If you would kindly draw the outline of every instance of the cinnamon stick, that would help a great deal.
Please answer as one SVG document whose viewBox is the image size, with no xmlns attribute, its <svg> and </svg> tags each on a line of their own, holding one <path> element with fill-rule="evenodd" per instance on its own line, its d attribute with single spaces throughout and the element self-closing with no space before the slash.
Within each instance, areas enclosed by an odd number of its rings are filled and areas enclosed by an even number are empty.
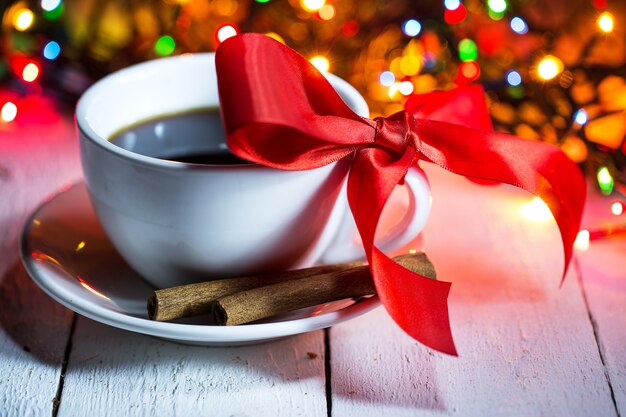
<svg viewBox="0 0 626 417">
<path fill-rule="evenodd" d="M 222 279 L 156 290 L 148 299 L 147 305 L 148 315 L 151 320 L 162 321 L 168 321 L 181 318 L 211 313 L 211 303 L 218 298 L 250 289 L 291 280 L 296 280 L 339 271 L 363 265 L 361 261 L 345 263 L 308 268 L 277 273 L 227 279 Z"/>
<path fill-rule="evenodd" d="M 306 277 L 251 289 L 220 297 L 213 303 L 213 318 L 217 324 L 234 325 L 248 323 L 286 312 L 338 300 L 375 294 L 376 290 L 368 266 L 365 265 Z M 425 276 L 435 279 L 436 273 L 433 265 L 424 253 L 397 256 L 393 259 L 406 268 Z"/>
</svg>

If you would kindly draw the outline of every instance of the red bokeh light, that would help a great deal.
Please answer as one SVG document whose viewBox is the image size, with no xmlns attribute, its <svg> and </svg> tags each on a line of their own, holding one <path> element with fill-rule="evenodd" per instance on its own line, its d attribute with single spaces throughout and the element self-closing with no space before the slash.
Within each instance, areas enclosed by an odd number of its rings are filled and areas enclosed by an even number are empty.
<svg viewBox="0 0 626 417">
<path fill-rule="evenodd" d="M 467 10 L 463 4 L 461 4 L 455 9 L 451 10 L 446 8 L 444 14 L 444 19 L 446 23 L 452 25 L 460 23 L 465 19 L 467 14 Z"/>
<path fill-rule="evenodd" d="M 458 72 L 456 79 L 457 84 L 467 84 L 473 81 L 477 80 L 480 75 L 480 68 L 478 64 L 474 61 L 467 61 L 462 63 L 459 67 Z"/>
<path fill-rule="evenodd" d="M 351 37 L 357 34 L 359 30 L 359 25 L 357 21 L 355 20 L 351 20 L 346 22 L 343 26 L 341 30 L 343 35 L 347 37 Z"/>
</svg>

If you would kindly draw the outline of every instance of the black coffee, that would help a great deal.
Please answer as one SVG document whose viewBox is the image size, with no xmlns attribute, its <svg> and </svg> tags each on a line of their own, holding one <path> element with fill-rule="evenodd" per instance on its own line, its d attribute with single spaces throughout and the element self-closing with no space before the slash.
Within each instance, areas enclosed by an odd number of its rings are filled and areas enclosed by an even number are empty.
<svg viewBox="0 0 626 417">
<path fill-rule="evenodd" d="M 109 141 L 114 144 L 130 151 L 155 158 L 187 163 L 221 165 L 248 164 L 249 162 L 239 158 L 230 152 L 227 147 L 219 110 L 215 108 L 192 111 L 150 119 L 124 128 L 110 137 Z"/>
</svg>

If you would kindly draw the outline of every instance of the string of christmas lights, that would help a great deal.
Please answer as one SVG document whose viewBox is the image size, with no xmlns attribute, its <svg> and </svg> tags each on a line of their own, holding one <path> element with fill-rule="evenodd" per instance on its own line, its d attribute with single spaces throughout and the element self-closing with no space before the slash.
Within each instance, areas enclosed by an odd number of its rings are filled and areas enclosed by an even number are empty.
<svg viewBox="0 0 626 417">
<path fill-rule="evenodd" d="M 176 54 L 214 50 L 222 41 L 241 32 L 260 32 L 289 45 L 307 56 L 320 71 L 331 71 L 347 79 L 365 95 L 374 116 L 387 115 L 401 109 L 408 95 L 479 82 L 485 87 L 495 128 L 531 140 L 540 140 L 556 144 L 594 179 L 601 193 L 615 197 L 610 212 L 621 217 L 626 186 L 626 46 L 625 34 L 626 4 L 620 1 L 594 0 L 532 1 L 496 0 L 427 0 L 418 3 L 404 0 L 377 1 L 373 0 L 210 0 L 122 0 L 102 2 L 82 2 L 78 0 L 12 1 L 2 14 L 2 57 L 0 61 L 0 127 L 20 118 L 20 102 L 29 96 L 45 94 L 71 106 L 89 84 L 114 70 L 149 59 Z"/>
</svg>

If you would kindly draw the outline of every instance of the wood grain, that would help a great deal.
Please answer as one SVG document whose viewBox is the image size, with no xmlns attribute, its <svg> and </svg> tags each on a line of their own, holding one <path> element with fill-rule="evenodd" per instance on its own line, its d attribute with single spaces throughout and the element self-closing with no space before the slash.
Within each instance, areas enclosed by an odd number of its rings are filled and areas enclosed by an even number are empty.
<svg viewBox="0 0 626 417">
<path fill-rule="evenodd" d="M 264 344 L 230 348 L 198 347 L 172 343 L 112 328 L 81 317 L 78 322 L 73 341 L 73 350 L 67 370 L 63 398 L 58 416 L 121 416 L 125 415 L 157 417 L 186 416 L 326 416 L 323 331 L 318 331 Z"/>
<path fill-rule="evenodd" d="M 521 416 L 553 415 L 586 416 L 592 415 L 615 416 L 609 388 L 575 272 L 571 270 L 561 290 L 559 286 L 562 261 L 560 242 L 553 220 L 539 224 L 519 217 L 519 207 L 531 197 L 506 186 L 480 187 L 428 165 L 428 173 L 433 191 L 433 213 L 425 233 L 426 250 L 436 267 L 439 279 L 453 281 L 450 303 L 451 320 L 460 358 L 450 357 L 429 350 L 410 339 L 380 310 L 333 328 L 330 333 L 331 348 L 332 408 L 334 416 L 406 415 Z"/>
<path fill-rule="evenodd" d="M 454 281 L 450 304 L 453 329 L 461 356 L 453 359 L 424 348 L 401 332 L 382 308 L 329 330 L 332 416 L 406 415 L 521 416 L 549 415 L 604 416 L 626 415 L 626 257 L 626 239 L 595 242 L 587 252 L 578 254 L 578 267 L 571 270 L 562 289 L 558 288 L 562 255 L 554 222 L 534 223 L 517 216 L 517 209 L 530 197 L 507 187 L 481 187 L 426 165 L 433 190 L 433 213 L 425 235 L 426 250 L 436 267 L 440 279 Z M 326 416 L 324 339 L 321 331 L 269 343 L 237 348 L 210 348 L 179 345 L 118 330 L 79 317 L 70 351 L 67 346 L 73 314 L 50 299 L 29 280 L 18 259 L 18 238 L 25 218 L 48 194 L 81 177 L 74 128 L 69 118 L 47 116 L 44 122 L 0 125 L 0 353 L 0 416 L 50 416 L 57 393 L 66 350 L 70 355 L 59 411 L 60 416 L 90 415 L 99 416 L 119 415 L 148 416 L 197 415 Z"/>
<path fill-rule="evenodd" d="M 626 235 L 620 235 L 606 239 L 592 241 L 588 250 L 579 253 L 577 266 L 580 270 L 581 279 L 602 358 L 607 376 L 610 382 L 615 405 L 621 416 L 626 416 Z M 624 225 L 623 216 L 617 217 L 610 213 L 609 207 L 613 199 L 601 196 L 592 191 L 589 195 L 583 226 L 590 230 L 597 230 L 613 225 Z"/>
<path fill-rule="evenodd" d="M 80 175 L 74 129 L 72 123 L 60 117 L 47 119 L 45 124 L 31 123 L 22 125 L 18 123 L 0 125 L 0 250 L 2 254 L 0 258 L 0 416 L 49 416 L 53 410 L 70 324 L 73 314 L 45 295 L 29 278 L 19 261 L 18 244 L 22 226 L 31 212 L 45 197 L 64 184 L 77 180 Z"/>
</svg>

